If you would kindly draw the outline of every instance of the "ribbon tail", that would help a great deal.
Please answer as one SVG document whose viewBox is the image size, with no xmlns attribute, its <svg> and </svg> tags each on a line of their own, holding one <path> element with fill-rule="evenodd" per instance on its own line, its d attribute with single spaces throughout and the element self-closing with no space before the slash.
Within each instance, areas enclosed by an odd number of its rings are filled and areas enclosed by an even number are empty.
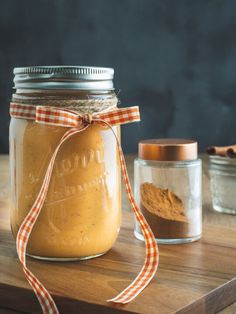
<svg viewBox="0 0 236 314">
<path fill-rule="evenodd" d="M 26 250 L 28 241 L 33 228 L 43 206 L 47 193 L 54 164 L 55 159 L 59 150 L 62 145 L 67 139 L 73 135 L 86 129 L 87 126 L 80 129 L 77 128 L 73 128 L 66 132 L 60 141 L 52 157 L 48 166 L 44 180 L 39 193 L 31 209 L 25 218 L 20 227 L 17 236 L 16 244 L 17 246 L 17 252 L 25 274 L 26 278 L 33 289 L 40 303 L 43 313 L 48 314 L 58 314 L 59 312 L 50 294 L 43 285 L 29 270 L 26 265 Z"/>
<path fill-rule="evenodd" d="M 134 199 L 129 179 L 125 161 L 122 149 L 118 139 L 111 125 L 105 121 L 97 118 L 97 122 L 101 122 L 110 128 L 113 133 L 115 137 L 118 149 L 120 162 L 124 181 L 130 205 L 140 226 L 142 232 L 145 240 L 146 252 L 146 257 L 144 265 L 139 273 L 133 282 L 124 290 L 118 295 L 114 298 L 107 300 L 108 302 L 121 303 L 125 304 L 131 301 L 144 290 L 149 283 L 155 275 L 158 267 L 159 259 L 159 254 L 158 247 L 153 234 L 146 220 L 140 211 Z"/>
</svg>

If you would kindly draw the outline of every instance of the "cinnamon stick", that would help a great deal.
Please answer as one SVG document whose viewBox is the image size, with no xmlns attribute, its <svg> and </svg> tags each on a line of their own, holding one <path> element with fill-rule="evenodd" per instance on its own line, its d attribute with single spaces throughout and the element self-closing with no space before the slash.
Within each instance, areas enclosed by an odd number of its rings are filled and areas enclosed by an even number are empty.
<svg viewBox="0 0 236 314">
<path fill-rule="evenodd" d="M 224 157 L 236 158 L 236 145 L 231 145 L 229 146 L 209 146 L 206 151 L 208 155 L 215 155 L 219 156 Z"/>
<path fill-rule="evenodd" d="M 227 156 L 231 158 L 236 158 L 236 145 L 234 146 L 233 146 L 227 150 Z"/>
</svg>

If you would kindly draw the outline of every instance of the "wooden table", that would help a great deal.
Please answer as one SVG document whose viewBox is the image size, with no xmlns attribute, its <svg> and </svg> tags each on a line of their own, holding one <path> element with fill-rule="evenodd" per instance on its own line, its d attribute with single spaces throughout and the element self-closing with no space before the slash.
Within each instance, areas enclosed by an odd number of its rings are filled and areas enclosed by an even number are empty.
<svg viewBox="0 0 236 314">
<path fill-rule="evenodd" d="M 236 298 L 236 216 L 218 214 L 212 210 L 209 189 L 209 181 L 204 170 L 203 191 L 203 198 L 204 234 L 202 240 L 191 244 L 166 246 L 160 244 L 160 264 L 157 276 L 148 287 L 136 300 L 125 306 L 113 305 L 105 302 L 106 298 L 110 298 L 127 286 L 138 272 L 143 262 L 144 256 L 144 244 L 133 237 L 133 222 L 126 196 L 123 190 L 123 208 L 124 212 L 122 229 L 117 242 L 113 249 L 102 257 L 88 261 L 69 263 L 57 263 L 41 262 L 29 259 L 28 263 L 30 267 L 48 288 L 52 294 L 62 313 L 143 313 L 147 314 L 161 313 L 214 313 L 222 309 Z M 40 309 L 33 293 L 24 277 L 16 254 L 14 241 L 11 235 L 9 224 L 9 185 L 8 156 L 0 156 L 0 313 L 40 313 Z M 133 181 L 133 156 L 127 156 L 126 158 L 131 181 Z M 228 314 L 236 314 L 236 302 L 223 310 L 221 313 Z"/>
</svg>

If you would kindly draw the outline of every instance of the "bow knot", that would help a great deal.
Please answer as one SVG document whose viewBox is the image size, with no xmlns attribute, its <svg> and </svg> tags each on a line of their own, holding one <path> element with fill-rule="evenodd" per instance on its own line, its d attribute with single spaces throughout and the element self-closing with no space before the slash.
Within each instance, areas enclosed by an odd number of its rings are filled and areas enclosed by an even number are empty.
<svg viewBox="0 0 236 314">
<path fill-rule="evenodd" d="M 87 113 L 83 114 L 81 118 L 82 118 L 82 121 L 85 125 L 92 124 L 93 119 L 91 114 L 90 113 Z"/>
</svg>

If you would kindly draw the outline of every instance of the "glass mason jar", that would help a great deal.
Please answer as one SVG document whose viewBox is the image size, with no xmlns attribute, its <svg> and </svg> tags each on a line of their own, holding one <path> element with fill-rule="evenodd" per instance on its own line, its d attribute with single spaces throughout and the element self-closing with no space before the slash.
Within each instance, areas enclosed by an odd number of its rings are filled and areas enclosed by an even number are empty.
<svg viewBox="0 0 236 314">
<path fill-rule="evenodd" d="M 223 157 L 217 156 L 209 156 L 209 166 L 210 182 L 211 192 L 213 207 L 216 211 L 229 214 L 236 214 L 235 192 L 236 190 L 236 160 L 232 158 Z"/>
<path fill-rule="evenodd" d="M 201 160 L 197 158 L 197 142 L 191 140 L 173 139 L 159 139 L 157 140 L 144 140 L 139 143 L 139 158 L 135 160 L 134 177 L 134 187 L 135 199 L 151 228 L 158 243 L 163 243 L 170 244 L 191 242 L 197 240 L 201 237 L 202 227 L 202 210 L 201 187 Z M 135 223 L 135 235 L 138 239 L 144 240 L 137 221 Z"/>
<path fill-rule="evenodd" d="M 69 138 L 61 147 L 56 158 L 45 202 L 30 236 L 27 248 L 27 254 L 35 257 L 56 260 L 85 259 L 102 255 L 112 247 L 118 235 L 121 221 L 121 192 L 119 159 L 117 145 L 114 135 L 109 128 L 93 124 L 83 131 Z M 117 100 L 113 85 L 113 69 L 107 68 L 83 67 L 31 67 L 14 69 L 16 93 L 12 97 L 12 102 L 28 105 L 36 105 L 68 108 L 80 112 L 87 112 L 92 113 L 101 109 L 109 110 L 117 106 Z M 49 161 L 61 138 L 68 128 L 64 127 L 41 124 L 25 119 L 12 118 L 10 125 L 10 155 L 11 177 L 11 224 L 12 232 L 15 238 L 23 220 L 31 208 L 39 192 Z M 119 138 L 120 130 L 118 126 L 112 128 Z"/>
</svg>

